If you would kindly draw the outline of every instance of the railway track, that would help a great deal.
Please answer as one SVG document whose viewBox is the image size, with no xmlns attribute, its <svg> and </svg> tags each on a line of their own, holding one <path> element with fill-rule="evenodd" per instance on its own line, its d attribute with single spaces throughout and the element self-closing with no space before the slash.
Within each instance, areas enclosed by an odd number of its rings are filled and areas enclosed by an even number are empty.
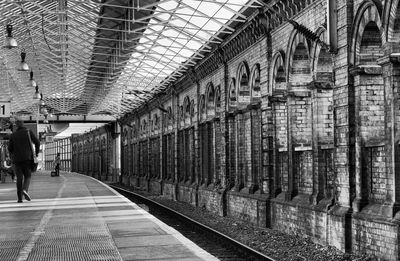
<svg viewBox="0 0 400 261">
<path fill-rule="evenodd" d="M 264 260 L 273 261 L 275 260 L 237 241 L 213 229 L 169 208 L 143 196 L 134 192 L 112 185 L 110 186 L 133 202 L 139 205 L 144 205 L 148 207 L 149 213 L 153 215 L 168 225 L 174 228 L 186 237 L 208 252 L 221 260 L 232 261 L 236 261 L 255 260 L 253 261 Z"/>
</svg>

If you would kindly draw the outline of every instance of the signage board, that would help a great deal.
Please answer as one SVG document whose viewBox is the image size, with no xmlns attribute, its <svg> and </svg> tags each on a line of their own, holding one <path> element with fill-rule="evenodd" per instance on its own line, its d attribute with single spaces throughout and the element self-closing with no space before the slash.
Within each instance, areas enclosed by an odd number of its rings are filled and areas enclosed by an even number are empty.
<svg viewBox="0 0 400 261">
<path fill-rule="evenodd" d="M 11 102 L 7 101 L 9 102 L 0 102 L 0 118 L 6 118 L 10 117 L 11 113 Z"/>
</svg>

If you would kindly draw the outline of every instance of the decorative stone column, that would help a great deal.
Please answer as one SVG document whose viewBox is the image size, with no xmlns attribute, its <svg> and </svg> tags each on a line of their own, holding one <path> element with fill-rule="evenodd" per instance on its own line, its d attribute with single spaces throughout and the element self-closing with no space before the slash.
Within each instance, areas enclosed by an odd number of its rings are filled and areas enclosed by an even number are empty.
<svg viewBox="0 0 400 261">
<path fill-rule="evenodd" d="M 333 151 L 334 147 L 333 130 L 333 87 L 331 82 L 324 82 L 314 81 L 310 86 L 311 90 L 312 110 L 312 140 L 313 162 L 313 193 L 311 199 L 312 204 L 316 204 L 324 198 L 329 201 L 332 200 L 333 195 L 329 189 L 328 184 L 330 180 L 333 180 L 332 173 L 327 173 L 327 168 L 326 164 L 328 164 L 325 151 Z"/>
<path fill-rule="evenodd" d="M 370 84 L 371 78 L 382 74 L 382 67 L 378 65 L 360 65 L 351 69 L 350 73 L 354 76 L 355 106 L 354 110 L 355 114 L 355 187 L 356 185 L 355 194 L 355 198 L 352 203 L 354 212 L 360 212 L 362 208 L 369 203 L 370 191 L 372 185 L 366 173 L 366 165 L 368 157 L 367 150 L 367 143 L 371 143 L 371 139 L 373 141 L 374 137 L 370 138 L 374 135 L 369 133 L 367 134 L 362 131 L 366 121 L 368 120 L 359 113 L 365 110 L 361 107 L 372 94 L 368 94 L 364 86 Z M 382 141 L 385 137 L 379 137 Z"/>
<path fill-rule="evenodd" d="M 272 146 L 273 148 L 272 155 L 272 173 L 274 182 L 273 187 L 270 193 L 273 193 L 273 196 L 277 196 L 282 193 L 283 196 L 286 197 L 288 190 L 289 179 L 288 174 L 288 163 L 287 159 L 288 147 L 288 143 L 287 141 L 288 137 L 287 102 L 287 93 L 284 91 L 277 91 L 275 90 L 269 98 L 269 102 L 271 106 L 272 120 L 271 132 L 273 139 Z"/>
<path fill-rule="evenodd" d="M 400 210 L 400 135 L 400 55 L 398 52 L 394 53 L 393 47 L 388 44 L 387 51 L 389 54 L 379 59 L 378 62 L 382 67 L 384 81 L 385 99 L 385 151 L 387 152 L 386 165 L 387 182 L 386 187 L 387 192 L 385 205 L 387 208 L 386 214 L 391 218 Z"/>
</svg>

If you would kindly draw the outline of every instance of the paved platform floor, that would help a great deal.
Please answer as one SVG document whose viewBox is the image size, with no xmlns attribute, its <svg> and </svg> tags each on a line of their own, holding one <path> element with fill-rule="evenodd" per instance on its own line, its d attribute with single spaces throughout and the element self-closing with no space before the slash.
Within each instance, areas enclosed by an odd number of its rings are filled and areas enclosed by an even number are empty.
<svg viewBox="0 0 400 261">
<path fill-rule="evenodd" d="M 0 183 L 0 260 L 20 261 L 75 260 L 80 261 L 95 260 L 218 260 L 186 238 L 174 229 L 166 225 L 136 205 L 120 195 L 112 189 L 96 180 L 86 176 L 72 173 L 63 173 L 58 177 L 50 177 L 50 172 L 38 172 L 33 176 L 29 193 L 32 198 L 32 202 L 17 203 L 16 190 L 15 184 L 9 180 L 5 183 Z"/>
</svg>

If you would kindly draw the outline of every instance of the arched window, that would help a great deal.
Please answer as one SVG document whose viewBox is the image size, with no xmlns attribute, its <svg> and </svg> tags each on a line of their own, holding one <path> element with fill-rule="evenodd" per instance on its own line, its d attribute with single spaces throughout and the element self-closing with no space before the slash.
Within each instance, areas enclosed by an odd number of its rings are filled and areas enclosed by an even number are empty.
<svg viewBox="0 0 400 261">
<path fill-rule="evenodd" d="M 270 76 L 270 88 L 269 92 L 271 95 L 277 92 L 281 91 L 286 90 L 287 86 L 286 81 L 286 74 L 284 60 L 285 62 L 285 54 L 283 51 L 279 51 L 274 54 L 272 61 L 273 61 L 272 64 Z"/>
<path fill-rule="evenodd" d="M 294 39 L 293 44 L 292 54 L 290 64 L 290 70 L 289 81 L 294 85 L 292 86 L 298 87 L 303 86 L 309 84 L 312 80 L 311 70 L 311 66 L 309 56 L 309 52 L 307 42 L 305 38 L 301 34 L 297 33 Z"/>
<path fill-rule="evenodd" d="M 156 132 L 159 128 L 159 118 L 158 114 L 155 114 L 154 117 L 154 129 Z"/>
<path fill-rule="evenodd" d="M 208 83 L 207 88 L 206 86 L 207 96 L 207 115 L 211 117 L 213 117 L 215 114 L 215 92 L 214 87 L 212 83 Z"/>
<path fill-rule="evenodd" d="M 377 25 L 374 21 L 370 21 L 365 27 L 364 32 L 362 36 L 361 43 L 359 50 L 359 55 L 357 55 L 358 59 L 358 64 L 369 65 L 377 65 L 377 59 L 383 56 L 382 43 L 380 31 Z"/>
<path fill-rule="evenodd" d="M 145 135 L 146 134 L 147 128 L 147 122 L 144 118 L 142 121 L 141 127 L 141 131 L 142 133 L 140 134 Z"/>
<path fill-rule="evenodd" d="M 186 96 L 184 100 L 184 106 L 183 104 L 184 114 L 184 120 L 185 124 L 190 124 L 190 101 L 188 96 Z"/>
<path fill-rule="evenodd" d="M 200 116 L 201 120 L 204 120 L 206 117 L 205 97 L 203 93 L 200 97 Z"/>
<path fill-rule="evenodd" d="M 261 65 L 257 64 L 253 66 L 253 67 L 251 75 L 251 96 L 252 100 L 259 100 L 261 99 L 261 95 L 260 76 L 260 66 Z"/>
<path fill-rule="evenodd" d="M 221 89 L 219 84 L 216 88 L 215 97 L 215 109 L 217 113 L 220 113 L 222 109 L 221 98 Z"/>
<path fill-rule="evenodd" d="M 190 105 L 190 114 L 191 122 L 193 123 L 195 120 L 195 104 L 193 99 L 192 98 Z"/>
<path fill-rule="evenodd" d="M 248 63 L 242 62 L 239 67 L 238 74 L 238 94 L 239 103 L 249 103 L 250 101 L 250 95 L 249 76 L 249 70 L 247 64 Z"/>
<path fill-rule="evenodd" d="M 168 126 L 172 126 L 173 124 L 173 115 L 171 106 L 168 106 L 167 110 L 168 122 Z"/>
<path fill-rule="evenodd" d="M 229 103 L 229 109 L 232 109 L 237 107 L 237 98 L 236 83 L 235 78 L 231 78 L 229 85 L 229 90 L 228 95 L 229 95 L 228 99 Z"/>
<path fill-rule="evenodd" d="M 123 143 L 124 145 L 127 144 L 128 136 L 128 132 L 126 128 L 125 127 L 123 134 Z"/>
<path fill-rule="evenodd" d="M 179 116 L 181 124 L 183 124 L 185 119 L 184 110 L 183 106 L 181 106 L 183 105 L 179 106 Z"/>
<path fill-rule="evenodd" d="M 131 130 L 131 142 L 136 138 L 135 135 L 135 126 L 133 123 Z"/>
</svg>

